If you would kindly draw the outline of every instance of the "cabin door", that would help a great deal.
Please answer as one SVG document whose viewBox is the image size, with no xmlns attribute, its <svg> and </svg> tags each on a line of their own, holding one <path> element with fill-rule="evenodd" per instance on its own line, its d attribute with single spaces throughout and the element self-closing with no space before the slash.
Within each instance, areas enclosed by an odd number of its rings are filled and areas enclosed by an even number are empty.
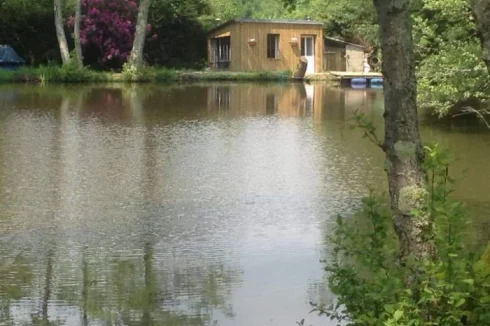
<svg viewBox="0 0 490 326">
<path fill-rule="evenodd" d="M 230 35 L 226 37 L 220 37 L 212 39 L 212 49 L 214 57 L 214 63 L 216 68 L 221 69 L 229 68 L 231 59 L 231 40 Z"/>
<path fill-rule="evenodd" d="M 301 55 L 307 58 L 307 62 L 308 60 L 306 73 L 311 74 L 315 73 L 315 40 L 314 36 L 302 36 L 301 39 Z"/>
</svg>

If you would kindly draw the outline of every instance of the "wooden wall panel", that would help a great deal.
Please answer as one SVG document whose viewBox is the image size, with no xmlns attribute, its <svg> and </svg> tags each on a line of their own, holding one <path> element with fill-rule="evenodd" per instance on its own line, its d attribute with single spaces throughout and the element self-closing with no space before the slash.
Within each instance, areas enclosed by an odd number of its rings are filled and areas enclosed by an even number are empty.
<svg viewBox="0 0 490 326">
<path fill-rule="evenodd" d="M 231 35 L 230 40 L 230 45 L 231 59 L 230 66 L 229 70 L 233 70 L 238 71 L 240 63 L 240 55 L 239 55 L 241 51 L 240 46 L 240 42 L 237 24 L 231 24 L 217 30 L 208 36 L 208 65 L 212 65 L 213 55 L 211 45 L 211 41 L 212 39 L 221 35 L 227 35 L 227 34 Z"/>
<path fill-rule="evenodd" d="M 346 48 L 347 62 L 346 71 L 349 72 L 363 72 L 364 68 L 364 51 L 362 48 L 350 45 L 347 45 Z"/>
<path fill-rule="evenodd" d="M 310 35 L 315 37 L 315 72 L 322 72 L 323 62 L 323 29 L 321 25 L 279 23 L 257 22 L 239 22 L 226 26 L 214 32 L 210 37 L 211 38 L 229 31 L 231 32 L 231 52 L 232 62 L 230 66 L 230 70 L 235 71 L 255 71 L 288 70 L 295 71 L 299 62 L 301 42 L 301 36 L 306 35 Z M 267 58 L 267 34 L 279 34 L 279 59 Z M 291 45 L 290 40 L 294 37 L 298 39 L 298 45 Z M 248 44 L 248 39 L 255 39 L 256 43 L 253 45 Z"/>
</svg>

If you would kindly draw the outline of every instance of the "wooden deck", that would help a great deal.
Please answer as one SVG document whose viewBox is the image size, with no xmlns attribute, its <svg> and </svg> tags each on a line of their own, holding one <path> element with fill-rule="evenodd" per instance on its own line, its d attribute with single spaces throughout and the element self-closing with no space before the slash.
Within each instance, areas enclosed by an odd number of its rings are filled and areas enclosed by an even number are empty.
<svg viewBox="0 0 490 326">
<path fill-rule="evenodd" d="M 333 71 L 328 72 L 336 78 L 341 79 L 363 78 L 369 79 L 374 78 L 383 78 L 383 77 L 382 73 L 376 72 L 370 72 L 366 73 L 362 72 L 354 72 L 334 71 Z"/>
</svg>

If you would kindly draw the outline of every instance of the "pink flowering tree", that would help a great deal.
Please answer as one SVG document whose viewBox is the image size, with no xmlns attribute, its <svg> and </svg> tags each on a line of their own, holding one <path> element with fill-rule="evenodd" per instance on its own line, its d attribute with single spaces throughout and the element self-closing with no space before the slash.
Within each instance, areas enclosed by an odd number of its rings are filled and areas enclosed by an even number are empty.
<svg viewBox="0 0 490 326">
<path fill-rule="evenodd" d="M 82 10 L 80 34 L 80 40 L 84 49 L 91 48 L 96 48 L 100 54 L 98 60 L 100 64 L 111 62 L 121 65 L 127 61 L 132 48 L 134 37 L 137 13 L 138 13 L 138 4 L 136 0 L 82 0 Z M 68 21 L 68 25 L 72 27 L 74 23 L 74 19 L 72 16 Z M 151 31 L 151 26 L 147 24 L 147 32 Z"/>
</svg>

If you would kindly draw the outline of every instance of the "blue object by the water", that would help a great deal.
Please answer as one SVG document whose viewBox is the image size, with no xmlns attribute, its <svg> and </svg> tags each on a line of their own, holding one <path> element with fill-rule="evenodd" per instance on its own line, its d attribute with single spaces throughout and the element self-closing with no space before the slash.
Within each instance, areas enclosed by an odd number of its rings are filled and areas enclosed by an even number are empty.
<svg viewBox="0 0 490 326">
<path fill-rule="evenodd" d="M 19 56 L 17 54 L 12 47 L 5 45 L 0 45 L 0 68 L 11 70 L 14 70 L 20 67 L 21 65 L 25 64 L 25 61 Z"/>
<path fill-rule="evenodd" d="M 367 84 L 351 84 L 351 88 L 354 89 L 365 89 L 367 86 Z"/>
<path fill-rule="evenodd" d="M 351 81 L 351 85 L 367 84 L 365 83 L 367 83 L 367 79 L 363 78 L 352 78 Z"/>
<path fill-rule="evenodd" d="M 377 84 L 378 85 L 383 83 L 383 79 L 381 78 L 372 78 L 370 81 L 371 84 L 373 85 Z"/>
</svg>

